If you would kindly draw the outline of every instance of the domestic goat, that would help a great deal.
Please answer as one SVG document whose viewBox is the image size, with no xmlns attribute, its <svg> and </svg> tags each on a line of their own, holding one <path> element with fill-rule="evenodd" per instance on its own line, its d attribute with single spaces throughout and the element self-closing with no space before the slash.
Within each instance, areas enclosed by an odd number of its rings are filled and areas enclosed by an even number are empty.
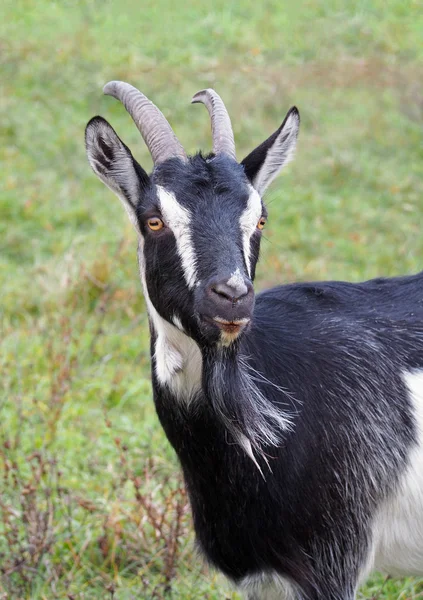
<svg viewBox="0 0 423 600">
<path fill-rule="evenodd" d="M 103 117 L 94 117 L 86 127 L 86 150 L 93 171 L 121 200 L 137 232 L 139 269 L 150 323 L 153 392 L 157 414 L 181 464 L 191 504 L 198 545 L 208 562 L 228 576 L 249 600 L 353 600 L 359 585 L 374 568 L 392 574 L 423 574 L 423 274 L 358 283 L 330 282 L 288 284 L 254 295 L 253 285 L 262 231 L 268 217 L 261 195 L 294 153 L 300 122 L 297 108 L 291 108 L 279 129 L 238 164 L 231 122 L 221 98 L 211 89 L 197 93 L 192 101 L 206 104 L 212 123 L 213 153 L 188 157 L 162 113 L 141 92 L 124 82 L 109 82 L 103 91 L 121 101 L 132 117 L 153 156 L 154 168 L 149 176 Z"/>
</svg>

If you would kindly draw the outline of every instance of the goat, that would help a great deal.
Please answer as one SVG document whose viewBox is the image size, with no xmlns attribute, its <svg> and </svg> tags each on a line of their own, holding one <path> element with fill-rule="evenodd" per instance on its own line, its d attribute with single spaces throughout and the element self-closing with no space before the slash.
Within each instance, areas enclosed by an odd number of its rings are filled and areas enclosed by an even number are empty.
<svg viewBox="0 0 423 600">
<path fill-rule="evenodd" d="M 141 92 L 124 82 L 109 82 L 103 91 L 121 101 L 133 119 L 153 156 L 154 169 L 148 176 L 106 120 L 95 116 L 86 127 L 86 151 L 93 171 L 121 200 L 137 232 L 139 269 L 150 323 L 153 395 L 158 418 L 180 461 L 190 499 L 197 542 L 206 559 L 229 578 L 249 600 L 353 600 L 359 585 L 374 568 L 392 574 L 423 574 L 423 274 L 353 284 L 342 282 L 301 283 L 278 286 L 254 297 L 253 285 L 261 235 L 267 216 L 261 195 L 294 153 L 300 121 L 296 107 L 291 108 L 281 126 L 239 164 L 236 159 L 234 138 L 229 115 L 219 95 L 211 89 L 197 93 L 192 100 L 206 105 L 212 121 L 213 153 L 188 157 L 162 113 Z"/>
</svg>

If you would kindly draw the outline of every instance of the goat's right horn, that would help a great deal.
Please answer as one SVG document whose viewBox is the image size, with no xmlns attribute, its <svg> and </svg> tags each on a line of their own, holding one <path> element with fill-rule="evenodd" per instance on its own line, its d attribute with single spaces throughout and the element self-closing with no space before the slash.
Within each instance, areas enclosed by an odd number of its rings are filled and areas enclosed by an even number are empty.
<svg viewBox="0 0 423 600">
<path fill-rule="evenodd" d="M 161 111 L 143 94 L 138 89 L 127 83 L 119 81 L 111 81 L 104 86 L 103 90 L 106 95 L 111 95 L 122 102 L 134 121 L 144 140 L 151 154 L 154 164 L 158 164 L 170 158 L 177 157 L 184 161 L 188 160 L 186 154 L 168 122 Z"/>
<path fill-rule="evenodd" d="M 205 89 L 195 94 L 192 99 L 192 103 L 202 103 L 207 107 L 211 120 L 213 144 L 213 151 L 216 155 L 222 153 L 227 155 L 236 160 L 235 145 L 234 136 L 229 115 L 221 97 L 212 89 Z"/>
</svg>

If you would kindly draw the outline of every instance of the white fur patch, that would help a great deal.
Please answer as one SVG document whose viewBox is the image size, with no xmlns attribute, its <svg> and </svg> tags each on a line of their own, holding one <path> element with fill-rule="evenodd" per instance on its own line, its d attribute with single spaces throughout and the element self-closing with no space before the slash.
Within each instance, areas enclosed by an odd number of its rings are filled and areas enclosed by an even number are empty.
<svg viewBox="0 0 423 600">
<path fill-rule="evenodd" d="M 167 226 L 171 229 L 175 236 L 179 256 L 181 261 L 185 279 L 188 286 L 191 290 L 196 284 L 196 260 L 190 227 L 191 217 L 190 212 L 178 202 L 174 194 L 170 192 L 161 186 L 157 186 L 157 192 L 160 203 L 161 211 Z"/>
<path fill-rule="evenodd" d="M 266 157 L 260 169 L 254 178 L 253 185 L 256 190 L 262 195 L 266 189 L 279 173 L 283 167 L 293 159 L 295 151 L 299 127 L 299 118 L 298 113 L 293 112 L 288 118 L 283 128 L 267 153 Z"/>
<path fill-rule="evenodd" d="M 247 294 L 248 291 L 244 281 L 244 279 L 239 268 L 237 268 L 235 272 L 231 274 L 231 276 L 227 282 L 226 282 L 228 286 L 234 289 L 238 295 L 238 297 Z"/>
<path fill-rule="evenodd" d="M 248 576 L 242 580 L 238 587 L 246 600 L 294 600 L 298 597 L 294 585 L 287 579 L 282 577 L 276 573 L 265 573 Z"/>
<path fill-rule="evenodd" d="M 138 257 L 141 280 L 148 313 L 156 335 L 156 339 L 154 351 L 155 365 L 155 372 L 160 385 L 169 387 L 180 401 L 189 404 L 201 387 L 202 375 L 202 358 L 201 353 L 195 341 L 184 333 L 182 325 L 178 317 L 174 316 L 172 321 L 177 322 L 177 326 L 171 324 L 160 316 L 152 303 L 148 293 L 145 275 L 145 269 L 143 249 L 144 239 L 139 237 Z"/>
<path fill-rule="evenodd" d="M 409 390 L 417 432 L 417 444 L 411 452 L 409 459 L 409 465 L 403 476 L 396 495 L 385 503 L 380 510 L 375 521 L 372 557 L 373 564 L 370 568 L 381 570 L 394 576 L 414 575 L 423 576 L 423 370 L 404 373 L 404 379 Z"/>
<path fill-rule="evenodd" d="M 172 318 L 172 320 L 174 324 L 180 331 L 184 332 L 184 328 L 180 319 L 177 315 L 174 315 Z"/>
<path fill-rule="evenodd" d="M 262 214 L 262 202 L 259 193 L 250 185 L 250 194 L 247 205 L 240 218 L 240 226 L 243 238 L 243 245 L 244 257 L 249 277 L 251 277 L 251 262 L 250 257 L 251 253 L 250 244 L 251 237 L 256 230 L 258 222 Z"/>
</svg>

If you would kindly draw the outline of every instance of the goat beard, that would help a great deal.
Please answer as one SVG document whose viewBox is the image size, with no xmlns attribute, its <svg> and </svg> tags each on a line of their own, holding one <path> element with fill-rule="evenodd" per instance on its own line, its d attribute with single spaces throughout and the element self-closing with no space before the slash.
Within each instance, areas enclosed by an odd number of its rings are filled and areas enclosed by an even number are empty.
<svg viewBox="0 0 423 600">
<path fill-rule="evenodd" d="M 284 433 L 289 430 L 291 424 L 288 416 L 265 396 L 255 382 L 260 381 L 260 374 L 250 367 L 246 358 L 239 353 L 239 345 L 236 341 L 229 347 L 219 347 L 207 348 L 203 353 L 203 387 L 208 401 L 217 418 L 236 443 L 244 450 L 257 465 L 256 456 L 262 456 L 265 460 L 265 450 L 279 445 Z M 262 382 L 272 384 L 263 377 Z"/>
</svg>

